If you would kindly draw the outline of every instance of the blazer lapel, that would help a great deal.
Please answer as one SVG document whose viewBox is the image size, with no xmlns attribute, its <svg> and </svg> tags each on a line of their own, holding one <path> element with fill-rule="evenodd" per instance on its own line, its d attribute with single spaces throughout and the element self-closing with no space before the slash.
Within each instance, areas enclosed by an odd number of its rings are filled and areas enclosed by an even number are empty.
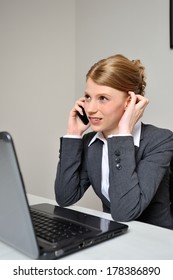
<svg viewBox="0 0 173 280">
<path fill-rule="evenodd" d="M 88 147 L 88 157 L 87 161 L 88 167 L 88 173 L 91 183 L 94 187 L 95 192 L 100 196 L 101 195 L 101 176 L 102 158 L 102 151 L 103 143 L 100 139 L 96 139 L 94 143 L 90 144 L 92 145 Z"/>
</svg>

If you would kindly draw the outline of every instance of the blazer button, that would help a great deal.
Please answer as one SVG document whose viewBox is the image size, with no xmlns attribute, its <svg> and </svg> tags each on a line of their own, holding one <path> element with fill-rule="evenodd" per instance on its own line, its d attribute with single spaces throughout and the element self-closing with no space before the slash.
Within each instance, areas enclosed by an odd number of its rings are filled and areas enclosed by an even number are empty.
<svg viewBox="0 0 173 280">
<path fill-rule="evenodd" d="M 117 162 L 116 167 L 119 171 L 122 167 L 119 162 L 118 164 Z"/>
<path fill-rule="evenodd" d="M 121 159 L 120 157 L 116 157 L 115 160 L 116 163 L 120 163 Z"/>
<path fill-rule="evenodd" d="M 115 153 L 116 156 L 120 156 L 120 151 L 118 150 L 116 150 Z"/>
</svg>

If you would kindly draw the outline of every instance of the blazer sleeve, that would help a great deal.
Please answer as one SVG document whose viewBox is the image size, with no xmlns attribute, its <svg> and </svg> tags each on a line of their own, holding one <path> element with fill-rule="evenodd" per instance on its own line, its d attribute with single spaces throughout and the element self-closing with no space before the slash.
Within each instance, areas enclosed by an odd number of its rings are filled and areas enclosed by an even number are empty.
<svg viewBox="0 0 173 280">
<path fill-rule="evenodd" d="M 170 161 L 173 154 L 173 134 L 171 131 L 162 129 L 151 129 L 141 142 L 139 150 L 140 155 L 140 159 L 137 160 L 135 154 L 135 149 L 132 136 L 125 136 L 113 137 L 108 140 L 109 166 L 110 168 L 110 185 L 109 189 L 110 203 L 110 209 L 113 219 L 121 221 L 129 221 L 138 218 L 144 210 L 149 204 L 153 198 L 165 174 L 169 167 Z"/>
<path fill-rule="evenodd" d="M 61 206 L 67 206 L 73 204 L 79 200 L 83 195 L 87 189 L 90 185 L 85 164 L 83 149 L 83 139 L 65 138 L 60 138 L 60 147 L 59 162 L 57 168 L 55 183 L 55 194 L 57 203 Z"/>
</svg>

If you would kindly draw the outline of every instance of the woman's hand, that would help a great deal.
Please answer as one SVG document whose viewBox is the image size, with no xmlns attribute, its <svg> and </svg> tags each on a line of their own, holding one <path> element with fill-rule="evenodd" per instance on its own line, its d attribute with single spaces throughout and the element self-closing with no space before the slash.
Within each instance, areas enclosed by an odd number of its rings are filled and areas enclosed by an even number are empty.
<svg viewBox="0 0 173 280">
<path fill-rule="evenodd" d="M 75 105 L 71 111 L 70 112 L 68 122 L 67 134 L 70 135 L 77 135 L 82 136 L 83 133 L 88 129 L 90 125 L 89 124 L 85 125 L 83 123 L 80 119 L 78 115 L 77 116 L 78 111 L 82 116 L 83 114 L 82 110 L 80 106 L 84 107 L 85 99 L 84 97 L 83 97 L 76 101 Z"/>
<path fill-rule="evenodd" d="M 149 101 L 148 99 L 141 95 L 137 95 L 133 92 L 130 91 L 128 92 L 129 96 L 129 101 L 126 108 L 125 107 L 125 111 L 121 119 L 120 120 L 118 127 L 119 129 L 119 134 L 131 134 L 134 127 L 136 123 L 142 116 L 147 105 L 148 105 Z"/>
</svg>

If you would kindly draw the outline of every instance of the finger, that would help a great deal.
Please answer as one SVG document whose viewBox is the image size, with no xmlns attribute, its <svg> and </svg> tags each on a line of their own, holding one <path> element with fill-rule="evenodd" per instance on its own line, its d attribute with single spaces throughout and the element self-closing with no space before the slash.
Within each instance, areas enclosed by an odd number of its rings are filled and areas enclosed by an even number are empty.
<svg viewBox="0 0 173 280">
<path fill-rule="evenodd" d="M 74 109 L 75 113 L 79 112 L 82 116 L 83 114 L 82 105 L 76 104 L 75 105 Z"/>
<path fill-rule="evenodd" d="M 78 99 L 84 102 L 85 100 L 85 96 L 83 96 Z"/>
<path fill-rule="evenodd" d="M 130 97 L 130 101 L 129 104 L 134 105 L 136 104 L 137 98 L 137 97 L 134 92 L 130 91 L 128 93 Z"/>
<path fill-rule="evenodd" d="M 136 95 L 134 92 L 130 91 L 128 91 L 128 93 L 131 97 L 135 97 Z"/>
<path fill-rule="evenodd" d="M 149 103 L 149 99 L 141 95 L 136 95 L 138 100 L 140 101 L 141 100 L 146 101 L 144 102 Z"/>
<path fill-rule="evenodd" d="M 80 113 L 82 116 L 83 114 L 82 106 L 83 108 L 84 106 L 85 99 L 83 97 L 81 98 L 80 99 L 76 101 L 74 108 L 75 111 Z"/>
<path fill-rule="evenodd" d="M 141 108 L 145 107 L 144 108 L 149 104 L 149 100 L 146 98 L 140 95 L 138 95 L 137 98 L 138 102 L 137 103 L 137 107 Z"/>
</svg>

